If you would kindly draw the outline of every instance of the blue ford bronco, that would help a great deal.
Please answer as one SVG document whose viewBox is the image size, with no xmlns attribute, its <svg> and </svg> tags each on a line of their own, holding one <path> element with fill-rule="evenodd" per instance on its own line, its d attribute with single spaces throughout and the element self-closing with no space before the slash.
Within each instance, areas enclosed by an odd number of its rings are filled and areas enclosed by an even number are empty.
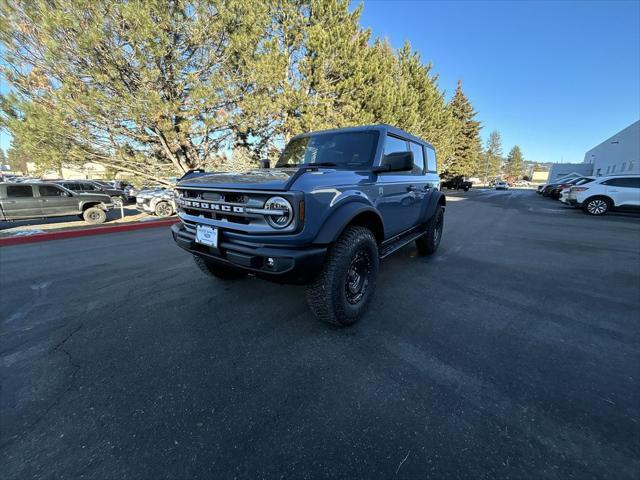
<svg viewBox="0 0 640 480">
<path fill-rule="evenodd" d="M 172 235 L 178 245 L 192 254 L 197 265 L 205 273 L 224 280 L 236 278 L 248 273 L 277 282 L 307 285 L 307 301 L 312 311 L 319 319 L 343 326 L 352 325 L 363 315 L 374 293 L 380 260 L 414 240 L 419 254 L 433 254 L 441 241 L 446 200 L 440 189 L 435 150 L 429 143 L 392 126 L 381 124 L 308 133 L 292 137 L 273 168 L 261 168 L 243 174 L 195 172 L 185 175 L 176 187 L 178 215 L 181 221 L 172 227 Z"/>
</svg>

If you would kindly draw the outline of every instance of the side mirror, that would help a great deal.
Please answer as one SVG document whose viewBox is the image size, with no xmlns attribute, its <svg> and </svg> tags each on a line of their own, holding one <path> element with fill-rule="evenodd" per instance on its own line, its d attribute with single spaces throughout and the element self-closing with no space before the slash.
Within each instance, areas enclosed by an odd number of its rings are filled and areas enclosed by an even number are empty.
<svg viewBox="0 0 640 480">
<path fill-rule="evenodd" d="M 270 167 L 270 161 L 267 159 L 261 159 L 260 162 L 260 168 L 265 169 L 269 169 Z"/>
<path fill-rule="evenodd" d="M 414 161 L 413 152 L 409 151 L 403 152 L 395 152 L 384 156 L 381 165 L 373 170 L 379 172 L 411 171 L 414 166 Z"/>
</svg>

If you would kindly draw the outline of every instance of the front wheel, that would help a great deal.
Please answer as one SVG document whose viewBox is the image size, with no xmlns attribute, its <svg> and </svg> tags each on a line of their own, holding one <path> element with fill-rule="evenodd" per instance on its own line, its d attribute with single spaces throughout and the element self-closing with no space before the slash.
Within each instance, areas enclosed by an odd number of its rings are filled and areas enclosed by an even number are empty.
<svg viewBox="0 0 640 480">
<path fill-rule="evenodd" d="M 119 196 L 112 196 L 111 199 L 112 203 L 118 207 L 119 207 L 124 204 L 124 200 L 123 197 Z"/>
<path fill-rule="evenodd" d="M 101 224 L 105 222 L 106 218 L 106 212 L 100 208 L 96 207 L 91 207 L 86 209 L 83 213 L 83 218 L 87 223 L 92 224 Z"/>
<path fill-rule="evenodd" d="M 169 203 L 165 201 L 160 201 L 155 207 L 154 212 L 156 216 L 161 217 L 167 217 L 172 215 L 173 213 L 173 207 Z"/>
<path fill-rule="evenodd" d="M 416 246 L 419 253 L 423 255 L 429 255 L 435 253 L 439 246 L 442 236 L 444 221 L 444 207 L 439 207 L 427 224 L 426 233 L 416 240 Z"/>
<path fill-rule="evenodd" d="M 379 256 L 375 237 L 369 229 L 359 226 L 350 226 L 341 235 L 336 242 L 330 249 L 321 272 L 315 280 L 307 286 L 306 292 L 307 302 L 314 315 L 319 319 L 340 326 L 349 326 L 355 324 L 365 313 L 375 290 L 379 264 Z"/>
</svg>

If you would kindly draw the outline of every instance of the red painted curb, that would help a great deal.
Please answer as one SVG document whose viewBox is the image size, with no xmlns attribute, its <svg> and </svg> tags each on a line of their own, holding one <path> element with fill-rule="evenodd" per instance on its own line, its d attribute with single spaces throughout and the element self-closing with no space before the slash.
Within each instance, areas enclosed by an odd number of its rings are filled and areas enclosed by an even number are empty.
<svg viewBox="0 0 640 480">
<path fill-rule="evenodd" d="M 82 229 L 37 234 L 25 236 L 19 236 L 4 238 L 0 238 L 0 246 L 6 246 L 30 243 L 94 235 L 114 233 L 135 230 L 167 226 L 172 225 L 180 220 L 176 218 L 150 221 L 144 222 L 133 222 L 129 224 L 123 224 Z"/>
</svg>

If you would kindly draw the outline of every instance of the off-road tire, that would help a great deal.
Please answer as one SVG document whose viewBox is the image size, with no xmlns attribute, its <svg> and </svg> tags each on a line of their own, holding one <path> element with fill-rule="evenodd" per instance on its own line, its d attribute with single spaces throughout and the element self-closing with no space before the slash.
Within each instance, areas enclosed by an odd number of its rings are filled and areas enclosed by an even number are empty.
<svg viewBox="0 0 640 480">
<path fill-rule="evenodd" d="M 605 197 L 594 197 L 589 199 L 583 203 L 583 209 L 588 215 L 598 216 L 606 214 L 611 208 L 612 206 L 611 200 Z"/>
<path fill-rule="evenodd" d="M 125 202 L 123 197 L 119 196 L 112 196 L 110 197 L 113 204 L 119 207 L 120 205 L 124 205 Z"/>
<path fill-rule="evenodd" d="M 232 280 L 240 278 L 246 275 L 244 271 L 219 264 L 202 257 L 193 255 L 193 257 L 196 264 L 203 273 L 209 276 L 213 276 L 221 280 Z"/>
<path fill-rule="evenodd" d="M 373 296 L 376 285 L 379 263 L 379 255 L 376 240 L 372 232 L 367 228 L 360 226 L 349 226 L 340 236 L 336 242 L 330 247 L 321 272 L 306 288 L 306 296 L 309 307 L 314 315 L 320 320 L 340 326 L 350 326 L 357 322 L 364 314 Z M 360 285 L 361 290 L 357 290 Z"/>
<path fill-rule="evenodd" d="M 106 220 L 106 212 L 100 208 L 96 207 L 91 207 L 83 211 L 82 217 L 84 221 L 90 224 L 103 224 Z"/>
<path fill-rule="evenodd" d="M 437 210 L 429 221 L 426 226 L 426 233 L 422 236 L 416 239 L 416 247 L 420 255 L 430 255 L 436 252 L 439 246 L 442 236 L 444 224 L 444 209 L 439 206 Z"/>
<path fill-rule="evenodd" d="M 167 217 L 173 215 L 173 208 L 170 203 L 165 201 L 161 201 L 156 204 L 154 211 L 155 215 L 159 217 Z"/>
</svg>

